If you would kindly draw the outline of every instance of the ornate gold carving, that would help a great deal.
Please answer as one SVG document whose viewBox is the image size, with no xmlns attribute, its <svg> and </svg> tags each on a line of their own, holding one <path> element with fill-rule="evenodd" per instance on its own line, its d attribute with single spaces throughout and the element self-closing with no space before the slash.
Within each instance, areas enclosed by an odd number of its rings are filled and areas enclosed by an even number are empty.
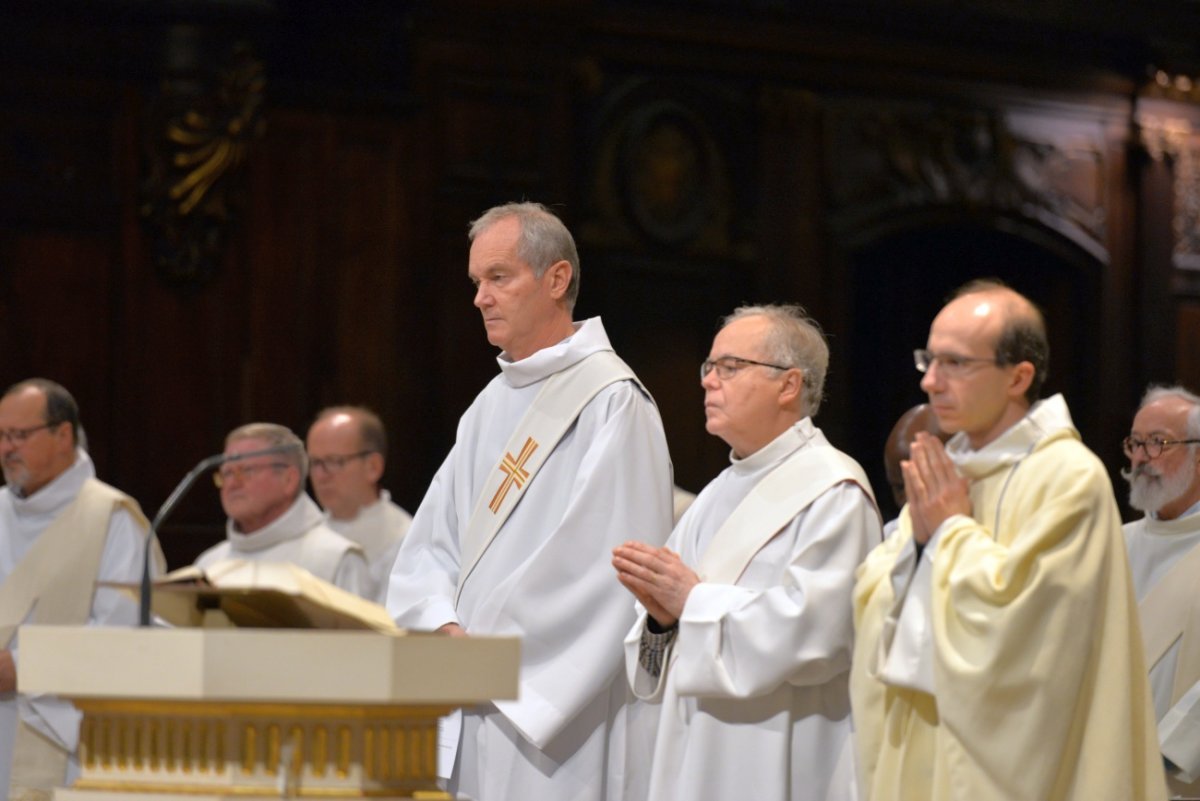
<svg viewBox="0 0 1200 801">
<path fill-rule="evenodd" d="M 254 772 L 255 767 L 257 760 L 257 731 L 255 726 L 251 724 L 246 724 L 243 729 L 242 743 L 243 747 L 243 753 L 241 769 L 243 774 L 250 774 Z"/>
<path fill-rule="evenodd" d="M 264 127 L 261 113 L 265 84 L 263 66 L 246 45 L 238 45 L 218 70 L 208 64 L 194 65 L 194 73 L 167 76 L 162 82 L 152 122 L 153 129 L 149 143 L 149 176 L 144 186 L 141 212 L 152 233 L 154 261 L 161 276 L 175 284 L 196 284 L 209 278 L 216 271 L 234 214 L 234 190 L 253 141 L 261 135 Z M 196 83 L 205 84 L 205 73 L 215 74 L 200 91 Z"/>
<path fill-rule="evenodd" d="M 351 760 L 351 732 L 349 726 L 343 726 L 339 728 L 338 737 L 338 750 L 337 775 L 341 778 L 345 778 L 349 775 Z"/>
<path fill-rule="evenodd" d="M 328 730 L 326 726 L 320 725 L 313 730 L 313 754 L 312 759 L 313 775 L 322 779 L 326 774 L 329 754 L 328 749 Z"/>
<path fill-rule="evenodd" d="M 286 773 L 285 789 L 289 795 L 318 798 L 405 796 L 421 789 L 432 790 L 436 783 L 436 718 L 447 711 L 442 707 L 363 708 L 341 705 L 309 705 L 131 701 L 93 703 L 85 699 L 78 702 L 84 713 L 81 731 L 82 774 L 77 787 L 132 792 L 207 792 L 259 796 L 277 794 L 279 773 Z M 238 773 L 232 785 L 216 776 L 229 768 Z"/>
<path fill-rule="evenodd" d="M 365 777 L 373 780 L 378 778 L 376 763 L 375 736 L 375 728 L 368 726 L 363 730 L 363 768 Z"/>
<path fill-rule="evenodd" d="M 281 761 L 281 733 L 279 725 L 272 724 L 267 727 L 265 770 L 270 775 L 275 775 L 278 773 Z"/>
</svg>

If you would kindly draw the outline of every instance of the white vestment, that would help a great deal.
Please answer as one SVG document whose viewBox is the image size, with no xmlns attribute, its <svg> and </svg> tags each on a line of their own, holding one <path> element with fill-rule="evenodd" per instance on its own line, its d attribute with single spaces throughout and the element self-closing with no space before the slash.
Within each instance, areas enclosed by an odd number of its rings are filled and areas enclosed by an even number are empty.
<svg viewBox="0 0 1200 801">
<path fill-rule="evenodd" d="M 428 631 L 456 621 L 470 634 L 521 636 L 520 698 L 465 710 L 458 754 L 448 788 L 453 794 L 476 799 L 536 799 L 578 801 L 622 798 L 625 687 L 620 674 L 621 640 L 634 620 L 633 605 L 611 570 L 611 549 L 630 538 L 660 544 L 670 531 L 672 475 L 661 421 L 653 402 L 634 381 L 619 381 L 601 390 L 585 407 L 523 491 L 519 501 L 463 585 L 457 609 L 454 600 L 462 563 L 461 538 L 483 488 L 497 470 L 510 436 L 548 377 L 601 350 L 612 350 L 600 320 L 596 317 L 576 326 L 573 336 L 516 363 L 500 356 L 501 373 L 482 392 L 460 420 L 455 445 L 434 478 L 400 550 L 391 576 L 387 607 L 400 626 Z"/>
<path fill-rule="evenodd" d="M 232 520 L 227 521 L 227 539 L 203 552 L 195 561 L 196 566 L 203 569 L 216 562 L 228 559 L 245 559 L 251 561 L 293 563 L 321 579 L 362 597 L 371 598 L 366 592 L 370 585 L 369 572 L 362 548 L 326 526 L 320 509 L 305 493 L 301 493 L 284 514 L 264 527 L 250 534 L 244 534 L 237 530 Z"/>
<path fill-rule="evenodd" d="M 699 583 L 689 593 L 664 675 L 657 681 L 639 664 L 638 649 L 647 616 L 639 605 L 640 618 L 625 640 L 627 674 L 637 695 L 657 701 L 661 709 L 651 765 L 648 798 L 654 801 L 725 801 L 742 798 L 769 801 L 852 799 L 853 775 L 848 678 L 853 632 L 850 600 L 857 566 L 880 537 L 880 521 L 872 499 L 858 485 L 844 481 L 821 493 L 757 552 L 735 584 Z M 717 531 L 748 494 L 779 465 L 799 451 L 827 441 L 806 417 L 759 451 L 733 463 L 702 491 L 668 540 L 667 547 L 678 552 L 682 561 L 695 569 Z"/>
<path fill-rule="evenodd" d="M 1171 789 L 1189 796 L 1200 789 L 1200 781 L 1187 781 L 1200 778 L 1200 762 L 1195 759 L 1200 743 L 1200 685 L 1195 685 L 1172 705 L 1181 640 L 1176 640 L 1150 669 L 1149 677 L 1160 737 L 1165 752 L 1177 761 L 1187 780 L 1173 775 Z M 1140 604 L 1179 561 L 1200 545 L 1200 503 L 1175 519 L 1166 521 L 1148 517 L 1126 524 L 1124 532 L 1136 597 Z M 1145 619 L 1143 628 L 1148 631 L 1155 623 Z M 1185 760 L 1182 755 L 1190 755 L 1194 758 Z"/>
<path fill-rule="evenodd" d="M 368 564 L 370 586 L 365 589 L 363 596 L 382 604 L 386 601 L 388 581 L 399 547 L 411 524 L 413 518 L 406 511 L 391 501 L 390 494 L 387 490 L 381 490 L 377 501 L 360 509 L 354 518 L 347 520 L 336 519 L 326 514 L 325 524 L 331 529 L 362 547 Z"/>
<path fill-rule="evenodd" d="M 73 465 L 30 497 L 19 498 L 6 486 L 0 489 L 0 583 L 6 580 L 38 537 L 74 500 L 87 480 L 95 478 L 94 464 L 81 448 Z M 80 714 L 71 703 L 53 696 L 30 697 L 20 693 L 0 694 L 0 788 L 6 793 L 10 783 L 10 769 L 18 718 L 72 754 L 68 767 L 67 782 L 73 782 L 78 773 L 78 765 L 73 755 L 78 743 Z M 117 509 L 109 519 L 107 537 L 96 581 L 138 583 L 141 579 L 145 541 L 145 531 L 127 510 Z M 88 620 L 89 625 L 135 626 L 138 621 L 138 604 L 115 589 L 102 587 L 95 590 Z M 13 640 L 12 649 L 19 677 L 18 642 Z M 152 559 L 151 570 L 155 575 L 160 571 Z"/>
</svg>

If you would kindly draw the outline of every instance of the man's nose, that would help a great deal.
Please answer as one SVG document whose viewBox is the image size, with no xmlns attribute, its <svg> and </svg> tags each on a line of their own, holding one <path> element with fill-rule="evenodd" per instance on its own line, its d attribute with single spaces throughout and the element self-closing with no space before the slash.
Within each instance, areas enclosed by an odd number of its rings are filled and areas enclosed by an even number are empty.
<svg viewBox="0 0 1200 801">
<path fill-rule="evenodd" d="M 924 374 L 923 374 L 919 385 L 922 390 L 927 393 L 932 393 L 936 388 L 940 386 L 940 375 L 937 361 L 933 360 L 929 364 Z"/>
</svg>

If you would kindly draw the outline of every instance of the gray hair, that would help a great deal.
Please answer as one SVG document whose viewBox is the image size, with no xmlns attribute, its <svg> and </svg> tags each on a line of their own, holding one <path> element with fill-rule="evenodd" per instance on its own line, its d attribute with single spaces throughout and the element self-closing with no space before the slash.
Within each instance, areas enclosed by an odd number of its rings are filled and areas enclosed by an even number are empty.
<svg viewBox="0 0 1200 801">
<path fill-rule="evenodd" d="M 764 343 L 765 357 L 774 363 L 800 369 L 802 373 L 802 415 L 815 417 L 822 401 L 824 383 L 829 361 L 829 349 L 819 324 L 809 316 L 802 306 L 795 304 L 780 305 L 768 304 L 739 307 L 723 320 L 722 328 L 742 318 L 761 316 L 767 318 L 771 326 Z"/>
<path fill-rule="evenodd" d="M 261 439 L 266 443 L 266 447 L 284 446 L 287 450 L 277 454 L 281 460 L 297 468 L 300 474 L 298 494 L 303 491 L 308 475 L 308 458 L 303 442 L 287 427 L 273 423 L 253 422 L 239 427 L 230 432 L 225 439 L 226 448 L 234 441 L 249 439 Z"/>
<path fill-rule="evenodd" d="M 470 223 L 468 237 L 473 243 L 476 237 L 496 223 L 509 218 L 516 218 L 520 224 L 521 230 L 517 245 L 517 256 L 531 267 L 536 278 L 540 278 L 551 265 L 565 260 L 571 265 L 571 277 L 564 297 L 568 311 L 573 309 L 578 296 L 581 277 L 579 258 L 575 242 L 571 234 L 562 221 L 542 204 L 533 202 L 515 202 L 494 207 L 486 211 L 478 218 Z"/>
<path fill-rule="evenodd" d="M 1181 399 L 1190 404 L 1191 408 L 1188 413 L 1184 438 L 1189 439 L 1200 439 L 1200 396 L 1179 385 L 1171 386 L 1152 386 L 1147 389 L 1138 407 L 1138 411 L 1151 403 L 1165 398 L 1176 397 Z M 1198 446 L 1194 444 L 1189 446 L 1194 454 Z"/>
</svg>

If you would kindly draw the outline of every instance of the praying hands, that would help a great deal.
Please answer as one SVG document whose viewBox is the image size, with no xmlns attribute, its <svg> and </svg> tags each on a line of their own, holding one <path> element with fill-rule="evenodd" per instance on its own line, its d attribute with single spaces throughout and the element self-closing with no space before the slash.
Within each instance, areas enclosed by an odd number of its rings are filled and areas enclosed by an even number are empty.
<svg viewBox="0 0 1200 801">
<path fill-rule="evenodd" d="M 912 521 L 913 538 L 919 544 L 924 545 L 944 521 L 955 514 L 971 515 L 972 505 L 969 495 L 969 481 L 959 474 L 938 438 L 926 432 L 919 432 L 911 447 L 911 459 L 901 462 L 909 511 Z"/>
<path fill-rule="evenodd" d="M 629 541 L 613 550 L 612 566 L 616 569 L 618 579 L 637 599 L 661 628 L 669 628 L 677 624 L 691 589 L 700 582 L 699 576 L 682 562 L 678 554 L 664 547 L 659 548 L 635 541 Z"/>
</svg>

